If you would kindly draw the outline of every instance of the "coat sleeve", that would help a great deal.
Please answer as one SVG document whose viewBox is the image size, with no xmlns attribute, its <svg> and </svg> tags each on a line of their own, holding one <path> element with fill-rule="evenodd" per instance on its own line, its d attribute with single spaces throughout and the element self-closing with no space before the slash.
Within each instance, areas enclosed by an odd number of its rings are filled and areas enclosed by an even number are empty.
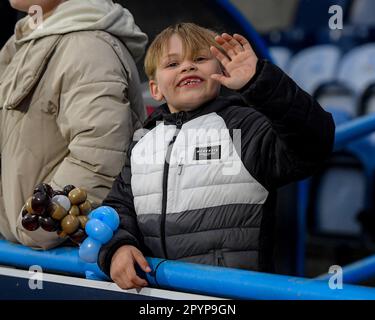
<svg viewBox="0 0 375 320">
<path fill-rule="evenodd" d="M 103 205 L 110 206 L 116 210 L 120 218 L 120 224 L 119 228 L 115 233 L 112 239 L 107 244 L 103 245 L 100 251 L 98 259 L 98 264 L 103 271 L 108 275 L 110 275 L 110 267 L 113 254 L 115 253 L 117 249 L 124 245 L 132 245 L 142 250 L 143 239 L 137 223 L 137 219 L 135 211 L 131 186 L 131 170 L 129 165 L 125 165 L 113 184 L 112 188 L 105 200 L 103 201 Z"/>
<path fill-rule="evenodd" d="M 66 156 L 56 171 L 52 179 L 52 186 L 60 188 L 67 184 L 71 184 L 85 188 L 88 192 L 91 200 L 98 204 L 102 201 L 109 191 L 114 179 L 124 164 L 125 153 L 130 142 L 134 127 L 133 116 L 129 106 L 129 102 L 124 94 L 126 83 L 122 82 L 110 82 L 106 81 L 80 85 L 63 94 L 61 99 L 62 103 L 57 121 L 62 134 L 69 142 Z"/>
<path fill-rule="evenodd" d="M 72 59 L 62 59 L 56 62 L 55 69 L 59 71 L 55 78 L 59 81 L 51 84 L 60 90 L 58 113 L 56 119 L 57 125 L 62 135 L 67 142 L 66 155 L 62 162 L 53 169 L 54 173 L 50 182 L 53 188 L 61 189 L 69 183 L 87 190 L 89 200 L 99 206 L 110 190 L 114 180 L 125 163 L 127 149 L 131 142 L 134 130 L 140 126 L 144 119 L 140 119 L 137 115 L 145 113 L 133 111 L 139 106 L 132 105 L 128 95 L 129 74 L 109 44 L 99 39 L 93 34 L 88 33 L 83 35 L 81 41 L 70 41 L 69 37 L 59 44 L 59 57 L 76 57 Z M 58 245 L 61 241 L 55 233 L 42 235 L 38 235 L 34 232 L 23 231 L 20 237 L 23 244 L 33 247 L 40 247 L 47 249 Z"/>
<path fill-rule="evenodd" d="M 139 119 L 134 111 L 133 101 L 129 101 L 128 90 L 129 76 L 122 66 L 112 49 L 103 47 L 93 58 L 86 57 L 86 61 L 79 72 L 82 76 L 71 74 L 64 74 L 69 78 L 64 81 L 64 88 L 60 97 L 60 107 L 57 119 L 58 127 L 68 143 L 68 150 L 65 158 L 56 171 L 52 179 L 52 184 L 58 187 L 62 187 L 66 184 L 72 184 L 86 188 L 92 201 L 101 203 L 111 188 L 114 179 L 123 167 L 127 148 L 131 142 L 134 130 L 141 126 L 143 119 Z M 97 56 L 106 56 L 102 62 Z"/>
<path fill-rule="evenodd" d="M 256 76 L 241 90 L 241 97 L 247 106 L 231 116 L 231 128 L 240 128 L 241 158 L 249 172 L 268 189 L 273 189 L 294 181 L 305 178 L 315 173 L 332 152 L 333 147 L 335 127 L 331 114 L 324 111 L 315 99 L 303 90 L 279 68 L 267 61 L 258 61 Z"/>
</svg>

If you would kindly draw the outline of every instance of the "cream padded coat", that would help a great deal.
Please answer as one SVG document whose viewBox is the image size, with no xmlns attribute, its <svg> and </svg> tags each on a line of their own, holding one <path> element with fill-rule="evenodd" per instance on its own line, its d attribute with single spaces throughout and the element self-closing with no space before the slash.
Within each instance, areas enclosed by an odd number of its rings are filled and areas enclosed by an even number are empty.
<svg viewBox="0 0 375 320">
<path fill-rule="evenodd" d="M 40 229 L 34 232 L 25 231 L 22 227 L 20 213 L 23 205 L 32 192 L 37 183 L 46 182 L 59 189 L 68 184 L 80 186 L 88 190 L 90 200 L 99 205 L 110 189 L 115 176 L 120 172 L 125 160 L 125 155 L 134 130 L 140 126 L 145 117 L 145 112 L 139 85 L 139 79 L 134 59 L 140 58 L 148 38 L 134 25 L 134 33 L 128 32 L 127 37 L 123 37 L 112 30 L 97 30 L 85 29 L 49 34 L 45 31 L 38 37 L 20 37 L 26 22 L 21 20 L 16 27 L 16 35 L 11 38 L 0 53 L 0 122 L 1 156 L 0 232 L 6 239 L 36 248 L 48 249 L 62 243 L 55 233 L 48 233 Z M 127 23 L 134 21 L 127 11 L 107 0 L 99 0 L 111 5 L 111 12 L 103 13 L 103 20 L 107 14 L 113 18 L 115 10 L 127 15 Z M 80 0 L 80 4 L 97 5 L 97 0 Z M 63 5 L 76 4 L 76 0 L 70 0 Z M 115 18 L 115 23 L 119 23 L 119 18 Z M 137 47 L 132 52 L 132 44 Z"/>
</svg>

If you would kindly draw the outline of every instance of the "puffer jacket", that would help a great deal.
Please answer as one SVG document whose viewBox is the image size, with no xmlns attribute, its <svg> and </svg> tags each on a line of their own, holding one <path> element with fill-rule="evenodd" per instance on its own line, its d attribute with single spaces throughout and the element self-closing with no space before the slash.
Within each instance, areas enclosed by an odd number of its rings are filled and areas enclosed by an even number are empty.
<svg viewBox="0 0 375 320">
<path fill-rule="evenodd" d="M 29 29 L 28 16 L 17 23 L 15 34 L 0 52 L 0 117 L 1 161 L 0 232 L 6 239 L 36 248 L 48 249 L 63 242 L 55 233 L 48 233 L 40 228 L 32 233 L 22 229 L 20 211 L 36 185 L 41 182 L 50 183 L 53 188 L 60 189 L 69 184 L 80 186 L 88 191 L 88 199 L 99 205 L 108 193 L 116 176 L 124 164 L 126 152 L 135 130 L 141 126 L 145 116 L 138 73 L 134 61 L 142 56 L 148 39 L 135 24 L 132 16 L 127 10 L 109 0 L 70 0 L 61 4 L 45 21 L 43 27 L 35 30 Z"/>
<path fill-rule="evenodd" d="M 281 70 L 267 61 L 260 61 L 257 66 L 257 73 L 238 96 L 220 97 L 193 111 L 170 114 L 166 105 L 162 106 L 146 123 L 140 139 L 131 150 L 131 164 L 123 168 L 104 203 L 116 209 L 121 218 L 121 225 L 111 241 L 101 249 L 98 262 L 104 272 L 110 273 L 111 257 L 120 246 L 130 244 L 140 248 L 146 255 L 189 262 L 273 272 L 273 260 L 276 189 L 290 182 L 305 178 L 314 173 L 331 153 L 334 139 L 334 125 L 331 115 L 323 110 L 315 100 L 300 88 Z"/>
</svg>

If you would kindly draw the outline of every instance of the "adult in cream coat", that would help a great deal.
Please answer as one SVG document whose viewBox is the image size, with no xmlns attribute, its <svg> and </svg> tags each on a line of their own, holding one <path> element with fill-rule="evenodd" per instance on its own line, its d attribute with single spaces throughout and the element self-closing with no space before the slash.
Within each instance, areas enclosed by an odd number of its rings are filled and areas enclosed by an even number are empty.
<svg viewBox="0 0 375 320">
<path fill-rule="evenodd" d="M 69 184 L 85 188 L 91 201 L 99 205 L 109 191 L 115 176 L 121 171 L 134 130 L 140 126 L 145 117 L 138 75 L 134 61 L 142 57 L 148 38 L 137 26 L 131 14 L 121 6 L 108 0 L 10 0 L 11 5 L 18 10 L 27 11 L 33 5 L 43 13 L 42 20 L 38 22 L 38 14 L 26 17 L 17 23 L 15 33 L 0 52 L 0 133 L 1 151 L 0 232 L 5 239 L 36 248 L 48 249 L 63 242 L 55 233 L 48 233 L 40 228 L 32 233 L 24 230 L 21 224 L 21 209 L 37 184 L 41 182 L 50 183 L 53 188 L 60 189 Z"/>
</svg>

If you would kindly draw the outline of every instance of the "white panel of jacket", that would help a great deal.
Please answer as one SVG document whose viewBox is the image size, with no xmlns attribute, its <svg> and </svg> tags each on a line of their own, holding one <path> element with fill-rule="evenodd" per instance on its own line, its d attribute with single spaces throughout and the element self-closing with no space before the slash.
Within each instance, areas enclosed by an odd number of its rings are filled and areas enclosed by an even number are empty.
<svg viewBox="0 0 375 320">
<path fill-rule="evenodd" d="M 182 126 L 172 147 L 169 167 L 167 205 L 167 214 L 231 204 L 264 204 L 268 196 L 268 191 L 257 181 L 252 177 L 243 164 L 236 150 L 242 150 L 237 144 L 241 142 L 236 140 L 236 149 L 224 120 L 215 113 L 210 113 L 189 121 Z M 145 214 L 161 214 L 162 206 L 162 193 L 164 165 L 169 144 L 177 130 L 175 125 L 165 125 L 161 123 L 141 138 L 132 151 L 131 160 L 132 177 L 131 182 L 135 208 L 138 215 Z M 144 184 L 145 179 L 148 183 Z"/>
</svg>

